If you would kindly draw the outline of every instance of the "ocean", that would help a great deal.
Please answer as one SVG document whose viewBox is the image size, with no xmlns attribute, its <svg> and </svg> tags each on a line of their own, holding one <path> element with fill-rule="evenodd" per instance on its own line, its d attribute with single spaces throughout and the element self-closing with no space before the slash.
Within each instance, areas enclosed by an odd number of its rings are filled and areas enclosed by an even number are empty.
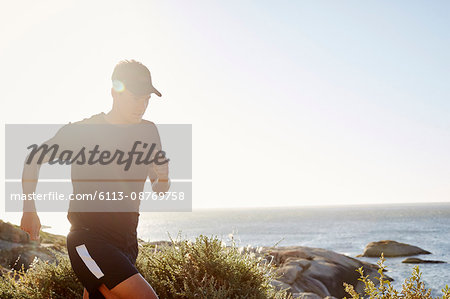
<svg viewBox="0 0 450 299">
<path fill-rule="evenodd" d="M 225 242 L 229 242 L 231 233 L 240 246 L 274 246 L 289 246 L 294 245 L 324 248 L 353 257 L 362 253 L 366 245 L 372 241 L 393 240 L 419 246 L 433 254 L 418 256 L 423 259 L 447 261 L 447 264 L 420 264 L 420 269 L 425 286 L 432 289 L 433 296 L 441 295 L 441 289 L 450 282 L 450 204 L 409 204 L 387 205 L 319 207 L 239 209 L 215 210 L 201 210 L 190 213 L 142 213 L 138 230 L 139 237 L 147 241 L 168 240 L 170 236 L 175 239 L 179 233 L 184 238 L 193 239 L 200 234 L 208 236 L 217 236 Z M 386 258 L 387 274 L 394 279 L 393 285 L 399 289 L 406 278 L 410 276 L 414 265 L 401 263 L 404 257 L 399 258 Z M 372 264 L 377 262 L 378 258 L 359 258 Z"/>
</svg>

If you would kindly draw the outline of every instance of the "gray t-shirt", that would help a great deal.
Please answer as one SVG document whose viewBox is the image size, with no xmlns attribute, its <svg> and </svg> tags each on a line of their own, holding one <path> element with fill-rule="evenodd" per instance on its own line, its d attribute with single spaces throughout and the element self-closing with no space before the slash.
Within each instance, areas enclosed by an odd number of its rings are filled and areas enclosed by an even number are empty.
<svg viewBox="0 0 450 299">
<path fill-rule="evenodd" d="M 111 124 L 106 121 L 104 112 L 78 122 L 68 124 L 61 128 L 53 138 L 45 143 L 50 146 L 56 143 L 59 147 L 59 152 L 67 151 L 67 164 L 71 165 L 71 176 L 73 188 L 73 193 L 81 196 L 89 194 L 93 200 L 74 200 L 70 202 L 68 218 L 73 228 L 82 227 L 95 231 L 118 245 L 126 246 L 135 242 L 139 213 L 139 192 L 143 192 L 145 182 L 153 165 L 152 159 L 154 154 L 162 148 L 158 131 L 154 123 L 144 120 L 140 124 L 132 125 L 121 125 Z"/>
</svg>

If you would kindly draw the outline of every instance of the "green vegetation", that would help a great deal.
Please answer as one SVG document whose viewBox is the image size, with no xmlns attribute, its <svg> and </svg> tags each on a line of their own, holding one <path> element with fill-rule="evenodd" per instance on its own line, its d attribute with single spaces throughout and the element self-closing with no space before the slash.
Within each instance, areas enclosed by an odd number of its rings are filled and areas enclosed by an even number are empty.
<svg viewBox="0 0 450 299">
<path fill-rule="evenodd" d="M 252 252 L 240 250 L 234 243 L 227 247 L 219 239 L 200 235 L 195 241 L 181 240 L 172 240 L 172 245 L 157 246 L 146 243 L 140 250 L 136 265 L 140 272 L 149 282 L 161 298 L 218 298 L 245 298 L 266 299 L 271 298 L 288 299 L 293 297 L 284 291 L 277 291 L 271 286 L 270 281 L 276 278 L 273 266 L 266 263 L 263 258 Z M 57 259 L 57 263 L 50 263 L 39 260 L 35 260 L 27 271 L 23 270 L 4 272 L 0 279 L 0 298 L 36 299 L 81 298 L 83 289 L 72 270 L 67 255 L 55 252 Z M 405 281 L 401 291 L 395 290 L 384 275 L 384 259 L 383 255 L 378 263 L 380 268 L 378 279 L 380 283 L 376 285 L 364 275 L 362 267 L 357 270 L 361 276 L 359 280 L 365 285 L 364 294 L 357 293 L 352 285 L 344 284 L 345 289 L 352 299 L 368 298 L 373 299 L 433 299 L 431 291 L 426 289 L 424 284 L 421 280 L 421 274 L 418 267 L 414 267 L 412 276 Z M 450 299 L 450 290 L 447 285 L 443 291 L 443 296 L 436 298 Z M 52 240 L 60 243 L 62 240 Z"/>
<path fill-rule="evenodd" d="M 173 241 L 173 245 L 160 252 L 156 250 L 142 250 L 136 265 L 139 270 L 155 289 L 162 298 L 289 298 L 284 292 L 275 292 L 269 283 L 274 276 L 273 268 L 263 262 L 262 258 L 257 257 L 252 253 L 241 253 L 236 246 L 224 247 L 221 241 L 216 238 L 210 238 L 200 235 L 194 243 L 187 240 Z"/>
<path fill-rule="evenodd" d="M 292 298 L 283 291 L 275 291 L 270 284 L 271 279 L 275 278 L 272 266 L 268 265 L 264 260 L 251 253 L 243 253 L 234 245 L 226 247 L 219 239 L 200 236 L 194 242 L 183 240 L 172 241 L 173 246 L 165 246 L 157 248 L 148 244 L 141 248 L 136 264 L 140 272 L 149 282 L 161 298 L 285 298 Z M 12 271 L 4 274 L 0 279 L 0 298 L 21 298 L 25 299 L 44 298 L 81 298 L 83 288 L 72 271 L 68 257 L 64 255 L 57 254 L 57 263 L 48 263 L 38 260 L 33 263 L 28 271 Z"/>
<path fill-rule="evenodd" d="M 83 286 L 79 282 L 71 268 L 70 262 L 67 256 L 59 254 L 57 256 L 57 263 L 50 263 L 39 260 L 35 260 L 27 271 L 22 270 L 18 271 L 13 270 L 3 275 L 0 279 L 0 298 L 9 299 L 13 299 L 61 298 L 81 298 L 83 290 Z"/>
<path fill-rule="evenodd" d="M 368 276 L 364 276 L 363 267 L 356 270 L 361 274 L 359 280 L 364 283 L 364 290 L 365 294 L 360 294 L 356 292 L 353 286 L 345 283 L 344 284 L 346 292 L 350 294 L 352 299 L 363 299 L 361 298 L 378 299 L 433 299 L 430 289 L 426 289 L 425 285 L 421 280 L 421 273 L 418 265 L 413 268 L 412 276 L 406 279 L 402 286 L 402 290 L 398 291 L 393 288 L 389 280 L 387 280 L 383 272 L 386 268 L 384 264 L 385 260 L 383 254 L 378 262 L 379 268 L 378 272 L 380 276 L 376 278 L 380 283 L 376 286 L 374 282 L 368 279 Z M 442 298 L 443 299 L 450 299 L 450 289 L 448 285 L 442 290 L 443 293 L 443 297 L 436 297 L 436 299 Z"/>
</svg>

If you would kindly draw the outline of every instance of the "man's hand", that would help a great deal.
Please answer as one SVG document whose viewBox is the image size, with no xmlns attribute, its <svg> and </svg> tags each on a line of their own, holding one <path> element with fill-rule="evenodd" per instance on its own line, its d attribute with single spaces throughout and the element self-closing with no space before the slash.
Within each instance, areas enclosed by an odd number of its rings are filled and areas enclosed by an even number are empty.
<svg viewBox="0 0 450 299">
<path fill-rule="evenodd" d="M 29 234 L 31 240 L 39 240 L 39 234 L 41 227 L 40 219 L 39 218 L 36 212 L 24 212 L 21 221 L 21 229 Z"/>
<path fill-rule="evenodd" d="M 164 179 L 162 180 L 158 179 L 152 184 L 152 188 L 153 192 L 158 193 L 156 194 L 167 192 L 169 189 L 171 184 L 170 179 Z"/>
<path fill-rule="evenodd" d="M 168 180 L 168 176 L 169 172 L 168 162 L 161 165 L 159 165 L 153 164 L 153 169 L 156 174 L 157 178 L 161 181 Z"/>
<path fill-rule="evenodd" d="M 163 193 L 168 191 L 170 187 L 170 180 L 168 176 L 169 171 L 168 162 L 161 165 L 159 165 L 153 164 L 153 170 L 156 175 L 156 179 L 152 184 L 152 190 L 157 193 Z"/>
</svg>

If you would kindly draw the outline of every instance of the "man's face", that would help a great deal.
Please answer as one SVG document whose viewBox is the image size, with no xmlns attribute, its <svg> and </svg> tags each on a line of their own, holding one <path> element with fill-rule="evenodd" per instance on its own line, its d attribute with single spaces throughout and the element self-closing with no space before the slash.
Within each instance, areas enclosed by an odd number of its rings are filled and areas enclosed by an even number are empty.
<svg viewBox="0 0 450 299">
<path fill-rule="evenodd" d="M 124 120 L 128 123 L 140 123 L 143 115 L 147 108 L 149 101 L 151 95 L 138 96 L 129 91 L 125 89 L 124 91 L 120 92 L 116 92 L 116 101 L 119 112 Z"/>
</svg>

